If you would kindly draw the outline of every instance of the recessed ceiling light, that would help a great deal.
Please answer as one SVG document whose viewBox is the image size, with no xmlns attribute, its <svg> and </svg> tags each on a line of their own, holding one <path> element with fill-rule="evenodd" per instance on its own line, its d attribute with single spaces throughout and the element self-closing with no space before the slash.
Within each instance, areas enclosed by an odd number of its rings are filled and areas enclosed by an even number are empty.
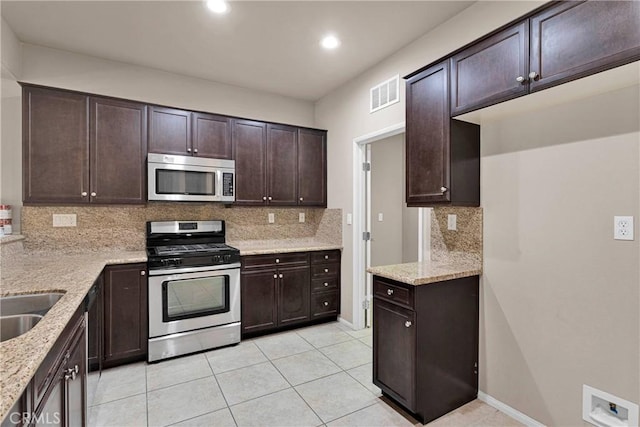
<svg viewBox="0 0 640 427">
<path fill-rule="evenodd" d="M 207 8 L 211 11 L 218 14 L 223 14 L 228 12 L 229 11 L 229 7 L 226 1 L 224 0 L 207 0 L 206 3 Z"/>
<path fill-rule="evenodd" d="M 341 42 L 340 41 L 336 36 L 332 35 L 327 35 L 322 39 L 320 43 L 323 48 L 328 49 L 334 49 L 340 46 Z"/>
</svg>

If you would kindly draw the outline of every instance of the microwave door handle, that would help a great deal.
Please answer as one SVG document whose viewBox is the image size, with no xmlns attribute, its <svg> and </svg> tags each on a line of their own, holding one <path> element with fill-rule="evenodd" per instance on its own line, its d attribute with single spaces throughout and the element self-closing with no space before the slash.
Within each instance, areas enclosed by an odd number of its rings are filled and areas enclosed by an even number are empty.
<svg viewBox="0 0 640 427">
<path fill-rule="evenodd" d="M 221 200 L 223 192 L 222 174 L 222 170 L 216 170 L 215 197 L 216 200 Z"/>
</svg>

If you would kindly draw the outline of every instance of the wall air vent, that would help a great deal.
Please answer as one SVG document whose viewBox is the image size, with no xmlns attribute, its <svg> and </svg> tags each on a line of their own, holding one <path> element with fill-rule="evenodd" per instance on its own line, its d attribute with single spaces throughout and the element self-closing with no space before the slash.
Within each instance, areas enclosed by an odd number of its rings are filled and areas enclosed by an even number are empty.
<svg viewBox="0 0 640 427">
<path fill-rule="evenodd" d="M 370 90 L 370 113 L 380 110 L 399 101 L 399 75 L 397 75 L 377 85 Z"/>
</svg>

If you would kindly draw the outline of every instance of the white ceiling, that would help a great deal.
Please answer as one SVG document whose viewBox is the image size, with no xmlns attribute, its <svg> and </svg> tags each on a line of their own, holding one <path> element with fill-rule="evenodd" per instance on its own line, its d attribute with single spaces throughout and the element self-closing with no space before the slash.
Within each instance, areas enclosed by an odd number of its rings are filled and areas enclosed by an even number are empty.
<svg viewBox="0 0 640 427">
<path fill-rule="evenodd" d="M 237 1 L 231 3 L 231 12 L 222 16 L 210 14 L 201 0 L 187 1 L 3 1 L 1 5 L 2 15 L 22 42 L 35 44 L 158 69 L 307 100 L 315 101 L 466 8 L 472 1 Z M 342 41 L 342 46 L 336 51 L 324 51 L 317 43 L 326 32 L 335 32 Z"/>
</svg>

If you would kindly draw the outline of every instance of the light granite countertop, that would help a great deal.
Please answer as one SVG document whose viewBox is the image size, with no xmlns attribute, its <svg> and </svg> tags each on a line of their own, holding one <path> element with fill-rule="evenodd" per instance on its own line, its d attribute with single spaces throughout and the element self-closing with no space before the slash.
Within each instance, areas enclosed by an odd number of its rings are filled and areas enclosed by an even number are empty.
<svg viewBox="0 0 640 427">
<path fill-rule="evenodd" d="M 295 252 L 315 251 L 339 249 L 343 249 L 341 245 L 322 241 L 312 238 L 290 239 L 266 240 L 227 241 L 227 244 L 240 250 L 242 256 L 250 255 L 269 254 Z"/>
<path fill-rule="evenodd" d="M 23 392 L 31 379 L 76 310 L 83 302 L 88 291 L 105 266 L 109 264 L 116 264 L 146 262 L 146 253 L 142 251 L 130 252 L 110 252 L 98 251 L 79 254 L 43 253 L 34 252 L 20 254 L 10 257 L 3 257 L 0 272 L 1 277 L 0 294 L 4 296 L 33 293 L 64 292 L 65 294 L 33 329 L 19 337 L 0 343 L 0 388 L 1 392 L 0 413 L 0 420 L 4 419 L 8 411 Z"/>
<path fill-rule="evenodd" d="M 366 270 L 375 275 L 394 280 L 414 286 L 424 285 L 454 279 L 478 275 L 482 275 L 482 262 L 480 258 L 475 256 L 467 256 L 463 253 L 436 260 L 371 267 Z"/>
</svg>

